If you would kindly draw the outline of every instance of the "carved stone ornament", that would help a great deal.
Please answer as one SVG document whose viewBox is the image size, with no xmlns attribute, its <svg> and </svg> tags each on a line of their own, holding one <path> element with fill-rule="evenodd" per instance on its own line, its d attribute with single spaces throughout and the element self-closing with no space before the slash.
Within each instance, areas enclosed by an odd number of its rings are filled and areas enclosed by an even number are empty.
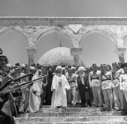
<svg viewBox="0 0 127 124">
<path fill-rule="evenodd" d="M 84 34 L 78 32 L 82 29 L 78 30 L 76 28 L 74 32 L 73 30 L 68 27 L 70 26 L 64 26 L 61 30 L 62 33 L 63 31 L 63 35 L 64 34 L 70 38 L 72 42 L 74 47 L 77 48 L 79 48 L 79 43 L 81 39 Z"/>
<path fill-rule="evenodd" d="M 82 24 L 69 24 L 68 27 L 75 33 L 76 33 L 82 28 Z"/>
</svg>

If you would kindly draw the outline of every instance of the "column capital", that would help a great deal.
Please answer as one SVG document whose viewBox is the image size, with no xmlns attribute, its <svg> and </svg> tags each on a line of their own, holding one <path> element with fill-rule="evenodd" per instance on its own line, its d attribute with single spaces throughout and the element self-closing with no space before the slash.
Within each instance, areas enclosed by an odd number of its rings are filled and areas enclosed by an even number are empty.
<svg viewBox="0 0 127 124">
<path fill-rule="evenodd" d="M 80 56 L 82 49 L 83 48 L 72 48 L 71 47 L 70 52 L 74 59 L 75 63 L 76 67 L 77 66 L 81 65 Z"/>
<path fill-rule="evenodd" d="M 81 54 L 82 50 L 82 48 L 71 48 L 70 51 L 72 56 L 77 56 Z"/>
<path fill-rule="evenodd" d="M 124 57 L 124 54 L 126 50 L 126 47 L 119 47 L 115 49 L 115 53 L 120 57 Z"/>
<path fill-rule="evenodd" d="M 123 63 L 125 62 L 124 56 L 125 50 L 126 52 L 126 47 L 119 47 L 115 49 L 115 53 L 118 55 L 119 59 L 120 62 Z"/>
<path fill-rule="evenodd" d="M 28 47 L 26 48 L 28 55 L 29 58 L 33 58 L 34 54 L 37 52 L 37 48 L 35 47 Z"/>
</svg>

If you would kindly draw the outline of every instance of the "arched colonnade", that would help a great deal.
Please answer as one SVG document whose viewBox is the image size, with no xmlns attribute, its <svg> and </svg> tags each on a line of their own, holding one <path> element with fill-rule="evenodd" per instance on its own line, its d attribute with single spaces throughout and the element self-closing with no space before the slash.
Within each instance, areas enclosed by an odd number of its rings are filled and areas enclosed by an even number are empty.
<svg viewBox="0 0 127 124">
<path fill-rule="evenodd" d="M 63 35 L 68 38 L 68 39 L 71 43 L 73 47 L 71 49 L 71 53 L 74 58 L 76 66 L 77 65 L 81 64 L 80 59 L 80 55 L 82 51 L 83 48 L 80 47 L 80 44 L 85 36 L 90 34 L 94 32 L 98 32 L 103 34 L 110 38 L 113 43 L 114 43 L 115 47 L 115 53 L 118 55 L 120 62 L 124 63 L 124 54 L 126 50 L 126 48 L 124 45 L 124 40 L 127 35 L 127 18 L 70 18 L 64 17 L 66 18 L 61 18 L 47 17 L 49 18 L 43 17 L 5 17 L 1 17 L 0 20 L 0 36 L 1 36 L 11 30 L 14 30 L 19 32 L 22 33 L 28 42 L 29 46 L 26 49 L 28 56 L 29 60 L 29 64 L 35 63 L 34 62 L 34 56 L 37 50 L 36 48 L 36 44 L 37 44 L 40 38 L 53 32 L 57 32 Z"/>
</svg>

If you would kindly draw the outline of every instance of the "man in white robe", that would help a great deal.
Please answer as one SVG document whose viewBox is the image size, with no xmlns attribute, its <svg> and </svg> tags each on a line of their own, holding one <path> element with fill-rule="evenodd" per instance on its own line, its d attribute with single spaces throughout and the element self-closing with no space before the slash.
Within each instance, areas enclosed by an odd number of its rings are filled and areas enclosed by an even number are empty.
<svg viewBox="0 0 127 124">
<path fill-rule="evenodd" d="M 56 73 L 53 78 L 51 90 L 53 91 L 52 98 L 51 108 L 52 107 L 58 107 L 56 108 L 61 107 L 67 107 L 67 99 L 66 90 L 69 90 L 70 88 L 69 84 L 66 78 L 62 73 L 62 67 L 60 66 L 59 65 L 56 69 Z"/>
<path fill-rule="evenodd" d="M 34 82 L 33 83 L 33 84 L 30 89 L 29 103 L 28 110 L 30 112 L 38 112 L 40 109 L 41 102 L 41 98 L 40 95 L 41 95 L 43 91 L 42 90 L 42 80 L 38 80 Z M 32 80 L 35 80 L 42 77 L 42 73 L 40 69 L 38 70 L 37 71 L 33 77 Z"/>
</svg>

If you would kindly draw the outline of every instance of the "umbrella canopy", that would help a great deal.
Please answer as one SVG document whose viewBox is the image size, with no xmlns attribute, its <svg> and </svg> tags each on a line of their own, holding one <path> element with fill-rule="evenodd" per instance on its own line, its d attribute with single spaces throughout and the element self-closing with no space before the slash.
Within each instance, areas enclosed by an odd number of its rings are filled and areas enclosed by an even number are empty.
<svg viewBox="0 0 127 124">
<path fill-rule="evenodd" d="M 74 65 L 74 59 L 72 55 L 71 57 L 70 49 L 65 47 L 59 47 L 52 49 L 44 54 L 40 59 L 38 62 L 39 64 L 45 66 L 60 65 Z"/>
</svg>

